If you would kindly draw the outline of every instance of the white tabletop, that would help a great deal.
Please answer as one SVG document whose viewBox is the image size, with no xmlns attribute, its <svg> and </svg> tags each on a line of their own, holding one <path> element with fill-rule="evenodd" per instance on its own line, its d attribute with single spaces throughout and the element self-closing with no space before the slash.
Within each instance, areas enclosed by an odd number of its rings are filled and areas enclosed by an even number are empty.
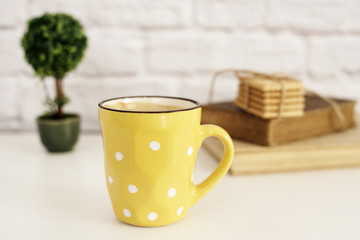
<svg viewBox="0 0 360 240">
<path fill-rule="evenodd" d="M 117 239 L 242 239 L 247 240 L 268 239 L 307 239 L 337 239 L 360 239 L 360 168 L 327 170 L 306 172 L 244 176 L 226 176 L 206 196 L 190 209 L 186 217 L 181 221 L 164 227 L 150 228 L 133 227 L 118 221 L 113 213 L 106 189 L 103 162 L 102 140 L 99 134 L 83 134 L 75 150 L 71 153 L 55 154 L 47 153 L 40 144 L 36 133 L 0 133 L 0 240 L 15 239 Z M 218 164 L 203 148 L 198 155 L 195 182 L 201 182 Z"/>
</svg>

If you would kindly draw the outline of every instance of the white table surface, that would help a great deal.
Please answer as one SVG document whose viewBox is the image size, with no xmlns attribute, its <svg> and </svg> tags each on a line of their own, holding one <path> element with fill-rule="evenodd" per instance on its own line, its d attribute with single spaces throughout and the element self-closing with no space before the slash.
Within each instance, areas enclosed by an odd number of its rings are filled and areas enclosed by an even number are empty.
<svg viewBox="0 0 360 240">
<path fill-rule="evenodd" d="M 242 239 L 246 240 L 269 239 L 287 239 L 291 240 L 302 239 L 337 239 L 360 239 L 360 168 L 327 170 L 306 172 L 243 176 L 225 176 L 206 196 L 190 209 L 186 217 L 181 221 L 164 227 L 150 228 L 134 227 L 118 221 L 114 215 L 106 189 L 103 162 L 102 140 L 100 134 L 83 134 L 74 151 L 70 153 L 56 154 L 47 153 L 40 144 L 36 133 L 0 133 L 0 240 L 15 239 L 117 239 Z M 195 182 L 201 182 L 218 164 L 205 150 L 201 149 L 198 155 Z"/>
</svg>

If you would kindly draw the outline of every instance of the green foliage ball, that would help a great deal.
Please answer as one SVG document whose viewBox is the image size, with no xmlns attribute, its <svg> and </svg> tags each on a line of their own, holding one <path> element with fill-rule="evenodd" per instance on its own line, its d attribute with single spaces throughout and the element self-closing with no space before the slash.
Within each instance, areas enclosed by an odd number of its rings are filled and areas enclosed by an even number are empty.
<svg viewBox="0 0 360 240">
<path fill-rule="evenodd" d="M 25 33 L 22 38 L 21 43 L 25 53 L 25 57 L 27 61 L 32 67 L 37 75 L 41 77 L 46 77 L 48 76 L 62 79 L 66 73 L 72 71 L 82 59 L 87 45 L 87 38 L 80 22 L 69 15 L 60 13 L 52 14 L 47 13 L 42 16 L 30 19 Z"/>
</svg>

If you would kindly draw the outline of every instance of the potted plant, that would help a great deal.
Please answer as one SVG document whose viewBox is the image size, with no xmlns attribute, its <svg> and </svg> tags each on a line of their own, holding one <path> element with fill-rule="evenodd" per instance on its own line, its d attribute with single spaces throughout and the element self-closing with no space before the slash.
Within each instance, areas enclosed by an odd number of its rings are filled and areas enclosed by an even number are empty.
<svg viewBox="0 0 360 240">
<path fill-rule="evenodd" d="M 46 13 L 44 15 L 30 19 L 28 23 L 27 28 L 21 40 L 21 44 L 25 53 L 25 59 L 32 67 L 36 75 L 40 77 L 41 81 L 44 86 L 46 98 L 45 103 L 49 106 L 49 111 L 37 118 L 37 123 L 40 136 L 42 142 L 49 152 L 62 152 L 71 150 L 77 141 L 80 130 L 80 117 L 78 114 L 64 113 L 63 107 L 69 102 L 69 98 L 64 94 L 63 83 L 66 74 L 75 69 L 79 62 L 83 59 L 85 50 L 87 46 L 87 38 L 80 22 L 69 15 L 60 13 L 52 14 Z M 50 77 L 55 80 L 55 90 L 56 96 L 52 98 L 47 90 L 45 78 Z"/>
</svg>

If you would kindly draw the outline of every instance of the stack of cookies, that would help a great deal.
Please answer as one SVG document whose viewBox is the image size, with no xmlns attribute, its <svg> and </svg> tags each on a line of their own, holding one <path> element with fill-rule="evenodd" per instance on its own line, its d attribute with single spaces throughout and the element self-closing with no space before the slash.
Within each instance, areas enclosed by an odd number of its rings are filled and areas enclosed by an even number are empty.
<svg viewBox="0 0 360 240">
<path fill-rule="evenodd" d="M 304 115 L 305 99 L 302 82 L 294 79 L 288 78 L 275 79 L 262 76 L 253 76 L 255 77 L 239 78 L 240 82 L 239 94 L 234 104 L 248 112 L 265 119 L 283 117 L 296 117 Z"/>
</svg>

